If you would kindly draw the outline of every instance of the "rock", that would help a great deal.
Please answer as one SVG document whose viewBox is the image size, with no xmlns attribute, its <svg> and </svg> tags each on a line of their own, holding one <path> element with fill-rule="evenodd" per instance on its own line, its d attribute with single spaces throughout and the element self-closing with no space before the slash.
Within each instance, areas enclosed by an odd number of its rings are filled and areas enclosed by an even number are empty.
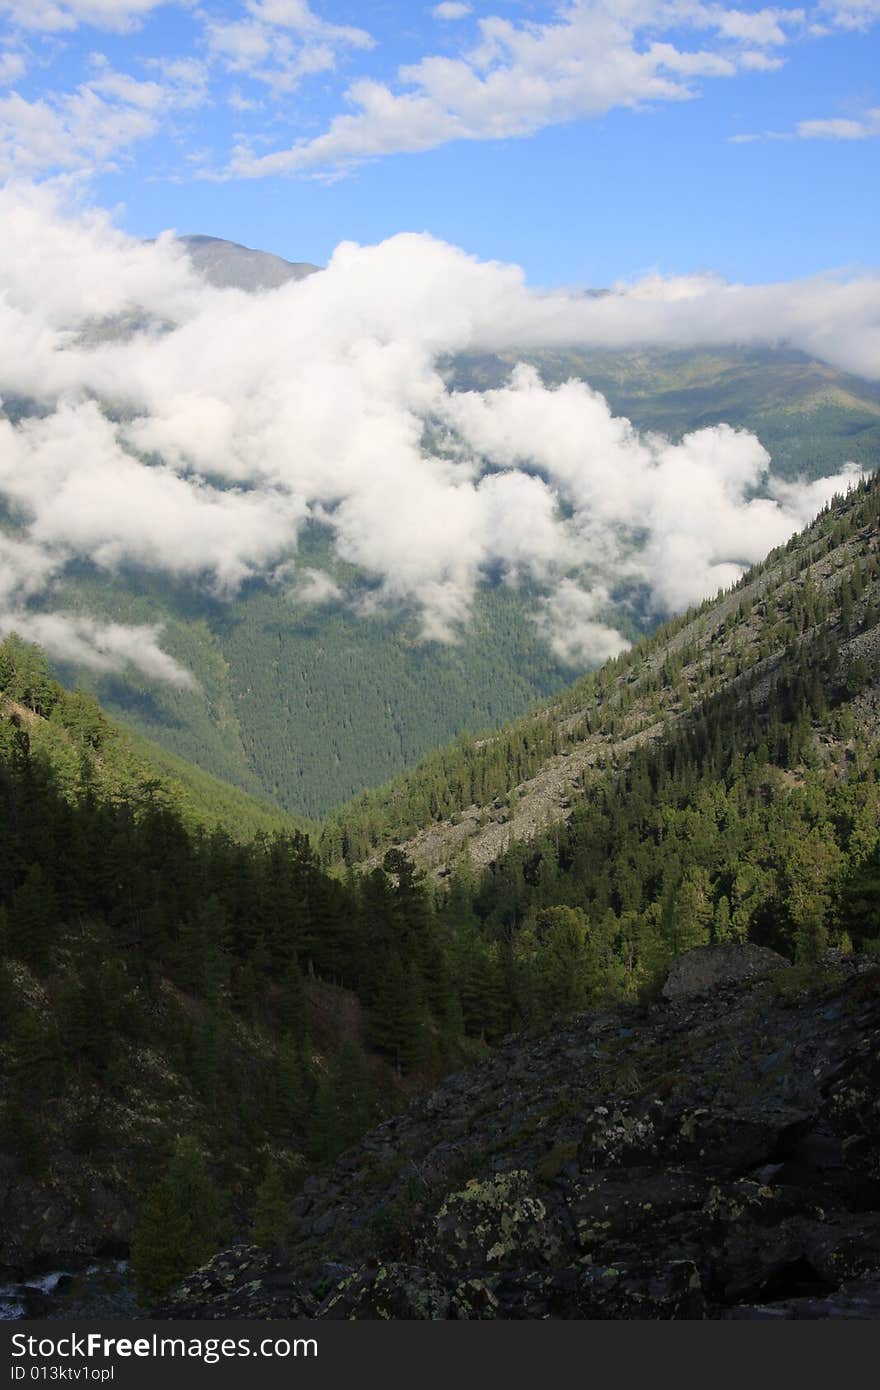
<svg viewBox="0 0 880 1390">
<path fill-rule="evenodd" d="M 334 1319 L 396 1319 L 441 1320 L 450 1317 L 451 1295 L 437 1276 L 421 1268 L 393 1263 L 361 1270 L 346 1277 L 328 1297 L 320 1308 L 318 1316 Z"/>
<path fill-rule="evenodd" d="M 206 1265 L 189 1276 L 170 1296 L 167 1310 L 157 1316 L 205 1320 L 245 1318 L 274 1319 L 295 1319 L 312 1316 L 316 1308 L 315 1300 L 298 1285 L 281 1254 L 247 1246 L 237 1246 L 216 1256 Z"/>
<path fill-rule="evenodd" d="M 503 1172 L 486 1182 L 471 1181 L 466 1188 L 447 1197 L 437 1214 L 432 1231 L 424 1238 L 423 1247 L 434 1265 L 451 1273 L 460 1273 L 468 1269 L 497 1270 L 527 1261 L 533 1265 L 550 1264 L 559 1253 L 561 1233 L 534 1188 L 529 1172 Z"/>
<path fill-rule="evenodd" d="M 753 1319 L 880 1318 L 880 968 L 867 956 L 798 969 L 796 988 L 768 987 L 755 975 L 726 980 L 719 992 L 684 993 L 668 1003 L 561 1019 L 543 1035 L 510 1036 L 485 1063 L 447 1079 L 432 1095 L 416 1098 L 392 1126 L 396 1165 L 375 1162 L 392 1130 L 376 1131 L 348 1154 L 345 1169 L 333 1168 L 310 1183 L 308 1215 L 287 1254 L 236 1247 L 185 1281 L 160 1312 L 163 1317 L 515 1319 Z M 777 968 L 781 959 L 760 951 L 758 961 Z"/>
<path fill-rule="evenodd" d="M 684 953 L 673 962 L 662 990 L 663 997 L 674 1000 L 705 992 L 719 985 L 757 980 L 790 965 L 786 959 L 770 949 L 750 944 L 723 943 L 696 947 Z"/>
</svg>

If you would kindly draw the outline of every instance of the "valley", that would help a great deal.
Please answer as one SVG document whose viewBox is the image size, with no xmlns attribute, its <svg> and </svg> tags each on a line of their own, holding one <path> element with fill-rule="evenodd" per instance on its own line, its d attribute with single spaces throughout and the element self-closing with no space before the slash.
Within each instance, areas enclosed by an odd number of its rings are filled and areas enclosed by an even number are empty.
<svg viewBox="0 0 880 1390">
<path fill-rule="evenodd" d="M 363 1217 L 365 1246 L 400 1262 L 391 1230 L 411 1200 L 426 1217 L 467 1179 L 476 1200 L 492 1172 L 517 1180 L 526 1240 L 551 1238 L 523 1172 L 514 1137 L 486 1139 L 498 1167 L 460 1148 L 461 1119 L 445 1121 L 442 1101 L 416 1100 L 446 1075 L 511 1066 L 496 1049 L 517 1029 L 516 1064 L 529 1091 L 539 1084 L 544 1031 L 575 1015 L 571 1028 L 640 1038 L 666 1055 L 665 1028 L 692 1030 L 694 1021 L 657 1001 L 671 964 L 695 948 L 776 952 L 781 1005 L 812 1031 L 814 1000 L 869 998 L 874 974 L 880 825 L 877 685 L 880 485 L 872 479 L 841 499 L 729 593 L 674 621 L 537 713 L 487 739 L 459 742 L 323 830 L 323 854 L 342 837 L 363 869 L 331 877 L 302 832 L 257 821 L 239 845 L 223 827 L 225 809 L 205 781 L 173 782 L 159 760 L 151 766 L 89 699 L 58 687 L 39 653 L 9 640 L 0 652 L 2 682 L 3 907 L 2 1044 L 7 1283 L 26 1282 L 28 1269 L 131 1248 L 137 1297 L 151 1307 L 228 1239 L 308 1251 L 311 1260 L 351 1265 L 326 1307 L 370 1309 L 380 1292 L 323 1221 L 302 1222 L 316 1192 L 338 1193 L 339 1174 L 360 1173 L 381 1190 Z M 449 1155 L 449 1176 L 430 1180 L 431 1206 L 392 1180 L 403 1162 L 391 1133 L 432 1108 L 432 1143 Z M 393 1308 L 476 1317 L 417 1250 L 417 1273 L 392 1270 Z M 630 1094 L 653 1106 L 640 1042 L 635 1053 L 596 1054 L 611 1104 Z M 514 1316 L 523 1288 L 498 1280 L 475 1249 L 482 1315 Z M 225 1287 L 278 1269 L 277 1256 L 235 1256 L 218 1264 Z M 563 1295 L 529 1281 L 530 1295 L 597 1317 L 596 1290 Z M 566 1172 L 569 1132 L 550 1124 L 527 1165 L 559 1151 Z M 176 1295 L 175 1317 L 206 1308 L 212 1274 Z M 773 1285 L 780 1297 L 830 1292 L 832 1281 L 810 1255 L 814 1284 Z M 874 1210 L 869 1164 L 861 1206 L 835 1188 L 842 1212 Z M 208 1315 L 268 1315 L 269 1305 L 233 1301 Z M 671 1287 L 648 1316 L 681 1316 L 680 1289 Z M 284 1307 L 317 1311 L 316 1293 L 292 1288 Z M 366 1164 L 350 1148 L 379 1121 Z M 634 1266 L 620 1298 L 645 1299 Z M 741 1286 L 740 1303 L 765 1288 L 758 1276 Z M 642 1124 L 628 1100 L 619 1124 Z M 181 1200 L 202 1214 L 181 1226 Z M 709 1316 L 719 1316 L 718 1294 L 707 1290 Z M 760 1151 L 771 1162 L 778 1139 Z"/>
</svg>

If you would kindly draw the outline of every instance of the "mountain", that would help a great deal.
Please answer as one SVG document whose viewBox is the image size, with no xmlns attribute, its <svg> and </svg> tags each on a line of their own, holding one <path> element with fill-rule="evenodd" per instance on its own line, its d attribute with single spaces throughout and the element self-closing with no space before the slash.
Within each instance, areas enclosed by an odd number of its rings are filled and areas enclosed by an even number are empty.
<svg viewBox="0 0 880 1390">
<path fill-rule="evenodd" d="M 528 594 L 499 585 L 479 595 L 468 631 L 457 645 L 420 642 L 418 616 L 405 610 L 366 616 L 341 599 L 314 604 L 298 599 L 298 581 L 328 549 L 323 535 L 305 535 L 286 586 L 250 581 L 233 601 L 213 598 L 188 586 L 133 570 L 111 576 L 80 566 L 54 588 L 50 601 L 68 612 L 96 615 L 110 622 L 162 624 L 162 646 L 196 676 L 198 689 L 178 689 L 130 670 L 121 675 L 97 675 L 86 667 L 58 663 L 64 683 L 90 689 L 114 718 L 173 753 L 295 814 L 318 819 L 365 786 L 380 784 L 459 731 L 495 726 L 566 683 L 571 673 L 551 654 L 532 619 Z M 325 573 L 346 584 L 356 600 L 370 595 L 370 578 L 327 559 Z"/>
<path fill-rule="evenodd" d="M 539 625 L 542 597 L 535 585 L 512 586 L 498 573 L 483 576 L 469 621 L 456 644 L 422 640 L 420 616 L 410 605 L 376 607 L 377 576 L 340 560 L 328 530 L 313 519 L 271 579 L 249 579 L 231 599 L 156 571 L 136 560 L 114 568 L 73 560 L 28 605 L 85 619 L 159 627 L 163 648 L 193 675 L 196 684 L 184 689 L 142 676 L 131 666 L 112 676 L 60 661 L 56 672 L 65 684 L 90 689 L 106 711 L 132 731 L 243 791 L 301 817 L 323 818 L 361 791 L 386 784 L 432 750 L 460 735 L 481 736 L 565 688 L 579 668 L 562 662 Z M 534 353 L 459 357 L 440 364 L 453 389 L 487 389 L 507 380 L 513 363 L 524 355 L 550 384 L 575 375 L 592 383 L 642 430 L 663 430 L 673 438 L 721 419 L 754 430 L 772 452 L 777 476 L 815 478 L 851 460 L 870 470 L 880 465 L 880 389 L 787 349 L 762 350 L 733 347 L 723 350 Z M 195 267 L 211 282 L 259 292 L 316 270 L 209 236 L 182 238 Z M 609 595 L 607 611 L 597 615 L 631 641 L 652 630 L 660 619 L 639 584 L 621 579 Z M 92 346 L 129 337 L 141 320 L 136 305 L 112 322 L 99 318 L 82 330 Z M 10 419 L 39 418 L 43 405 L 3 398 Z M 4 532 L 16 533 L 14 506 L 3 514 Z"/>
<path fill-rule="evenodd" d="M 711 350 L 646 348 L 626 351 L 575 350 L 461 359 L 450 365 L 451 379 L 459 389 L 490 389 L 504 383 L 517 360 L 531 361 L 546 382 L 559 384 L 573 376 L 585 380 L 606 397 L 614 413 L 630 419 L 638 429 L 678 438 L 690 431 L 723 423 L 754 432 L 772 457 L 775 476 L 816 478 L 852 461 L 871 471 L 880 466 L 880 385 L 849 375 L 791 348 L 750 348 L 733 346 Z"/>
<path fill-rule="evenodd" d="M 880 1179 L 876 1096 L 880 1077 L 880 486 L 876 479 L 832 507 L 731 591 L 611 664 L 530 723 L 568 741 L 570 758 L 586 751 L 566 824 L 522 826 L 527 839 L 501 846 L 480 873 L 465 859 L 437 906 L 470 963 L 458 977 L 465 1026 L 499 1041 L 483 1065 L 460 1073 L 367 1136 L 279 1211 L 274 1242 L 228 1248 L 187 1278 L 158 1311 L 165 1317 L 496 1318 L 843 1318 L 880 1316 Z M 521 726 L 447 761 L 447 791 L 463 800 L 478 774 L 515 781 L 514 760 L 534 755 Z"/>
<path fill-rule="evenodd" d="M 378 1311 L 477 1314 L 659 1316 L 753 1310 L 756 1302 L 851 1308 L 873 1295 L 858 1283 L 877 1262 L 875 1074 L 880 836 L 880 482 L 875 478 L 834 503 L 811 527 L 726 593 L 575 686 L 562 701 L 487 742 L 437 756 L 446 780 L 418 784 L 465 807 L 480 781 L 486 794 L 582 758 L 563 805 L 507 844 L 509 830 L 482 860 L 457 856 L 437 893 L 398 844 L 365 873 L 328 874 L 305 837 L 282 832 L 244 844 L 189 824 L 169 800 L 101 778 L 89 749 L 96 709 L 70 693 L 48 711 L 72 749 L 68 760 L 45 760 L 31 744 L 28 720 L 44 718 L 45 663 L 27 650 L 2 669 L 23 716 L 0 723 L 0 1198 L 3 1260 L 23 1282 L 34 1262 L 86 1260 L 98 1250 L 131 1251 L 140 1299 L 153 1307 L 215 1251 L 254 1241 L 263 1253 L 227 1256 L 178 1296 L 176 1310 L 210 1309 L 219 1278 L 250 1316 L 278 1308 L 251 1287 L 262 1277 L 292 1311 Z M 510 1246 L 483 1239 L 515 1212 Z M 702 1004 L 690 997 L 713 979 L 721 992 Z M 388 806 L 419 820 L 413 799 Z"/>
<path fill-rule="evenodd" d="M 220 777 L 298 814 L 321 818 L 364 788 L 379 785 L 414 764 L 429 750 L 461 733 L 481 734 L 568 685 L 572 671 L 553 654 L 534 621 L 538 600 L 528 588 L 489 582 L 479 591 L 470 622 L 457 645 L 420 641 L 418 616 L 405 608 L 370 615 L 362 611 L 375 581 L 334 556 L 326 531 L 314 525 L 303 535 L 285 586 L 251 580 L 233 601 L 221 600 L 166 578 L 133 569 L 111 574 L 71 567 L 52 595 L 52 604 L 118 622 L 162 623 L 164 647 L 198 679 L 199 691 L 179 691 L 128 671 L 123 678 L 97 678 L 84 667 L 59 667 L 63 680 L 92 688 L 104 706 L 138 732 Z M 708 421 L 706 398 L 727 377 L 724 407 L 714 414 L 753 429 L 779 452 L 780 472 L 814 476 L 852 458 L 872 470 L 880 463 L 880 394 L 873 388 L 782 352 L 775 354 L 669 354 L 661 376 L 656 357 L 604 359 L 606 388 L 614 368 L 622 385 L 613 404 L 631 410 L 641 427 L 681 434 Z M 658 619 L 624 588 L 608 618 L 631 640 L 650 629 Z M 573 356 L 550 372 L 576 371 L 591 380 L 594 361 Z M 487 371 L 463 361 L 457 382 L 495 381 Z M 312 570 L 325 577 L 331 595 L 314 602 L 307 587 Z"/>
<path fill-rule="evenodd" d="M 530 715 L 492 734 L 464 740 L 434 753 L 396 783 L 361 796 L 327 820 L 322 844 L 326 861 L 376 859 L 390 843 L 401 846 L 417 864 L 444 878 L 460 860 L 480 868 L 496 863 L 511 844 L 536 840 L 556 824 L 570 821 L 585 791 L 625 769 L 630 759 L 688 728 L 696 708 L 733 688 L 745 695 L 754 688 L 765 699 L 788 668 L 809 665 L 812 657 L 800 649 L 846 609 L 845 632 L 834 658 L 855 665 L 876 661 L 877 637 L 852 628 L 852 605 L 865 596 L 866 575 L 876 577 L 880 540 L 877 533 L 877 481 L 824 513 L 812 527 L 750 571 L 734 591 L 672 620 L 655 634 Z M 868 696 L 855 707 L 859 731 L 874 738 L 880 728 L 877 706 Z M 869 629 L 876 620 L 877 595 L 872 587 L 865 611 Z"/>
<path fill-rule="evenodd" d="M 41 760 L 67 795 L 81 794 L 87 786 L 92 793 L 133 803 L 151 801 L 174 808 L 188 828 L 210 832 L 220 830 L 241 842 L 260 834 L 313 832 L 318 828 L 303 818 L 290 817 L 274 805 L 252 798 L 239 788 L 224 782 L 112 721 L 89 693 L 65 690 L 52 676 L 45 656 L 13 635 L 0 644 L 0 724 L 8 736 L 16 730 L 25 738 L 32 754 Z"/>
<path fill-rule="evenodd" d="M 252 249 L 224 239 L 198 234 L 179 237 L 194 267 L 209 283 L 218 288 L 235 288 L 250 292 L 272 290 L 290 281 L 300 280 L 318 271 L 320 267 L 304 262 L 291 262 L 270 253 Z"/>
</svg>

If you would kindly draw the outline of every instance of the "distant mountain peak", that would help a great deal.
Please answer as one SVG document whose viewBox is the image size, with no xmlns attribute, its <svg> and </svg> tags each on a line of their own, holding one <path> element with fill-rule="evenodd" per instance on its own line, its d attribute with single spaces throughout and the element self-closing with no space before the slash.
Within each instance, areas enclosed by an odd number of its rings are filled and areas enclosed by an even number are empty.
<svg viewBox="0 0 880 1390">
<path fill-rule="evenodd" d="M 303 262 L 291 262 L 275 254 L 253 249 L 225 239 L 201 234 L 180 236 L 179 241 L 185 246 L 190 260 L 197 272 L 212 285 L 219 288 L 235 288 L 250 292 L 256 292 L 278 288 L 287 282 L 303 279 L 319 270 L 319 266 Z"/>
</svg>

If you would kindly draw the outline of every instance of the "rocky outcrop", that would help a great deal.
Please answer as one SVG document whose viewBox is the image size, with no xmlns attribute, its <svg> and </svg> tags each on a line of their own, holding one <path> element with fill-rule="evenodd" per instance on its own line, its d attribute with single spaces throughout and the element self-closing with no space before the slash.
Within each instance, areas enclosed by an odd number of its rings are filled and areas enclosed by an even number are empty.
<svg viewBox="0 0 880 1390">
<path fill-rule="evenodd" d="M 535 1038 L 511 1037 L 484 1065 L 459 1074 L 366 1137 L 324 1176 L 310 1178 L 292 1205 L 298 1231 L 288 1251 L 229 1250 L 189 1277 L 159 1314 L 173 1317 L 484 1318 L 812 1318 L 880 1316 L 880 970 L 873 961 L 847 958 L 817 968 L 787 967 L 762 980 L 736 980 L 649 1006 L 583 1015 Z"/>
<path fill-rule="evenodd" d="M 754 944 L 721 943 L 696 947 L 685 952 L 673 962 L 662 991 L 664 997 L 671 1000 L 702 993 L 719 985 L 763 978 L 789 965 L 788 961 L 776 952 Z"/>
</svg>

